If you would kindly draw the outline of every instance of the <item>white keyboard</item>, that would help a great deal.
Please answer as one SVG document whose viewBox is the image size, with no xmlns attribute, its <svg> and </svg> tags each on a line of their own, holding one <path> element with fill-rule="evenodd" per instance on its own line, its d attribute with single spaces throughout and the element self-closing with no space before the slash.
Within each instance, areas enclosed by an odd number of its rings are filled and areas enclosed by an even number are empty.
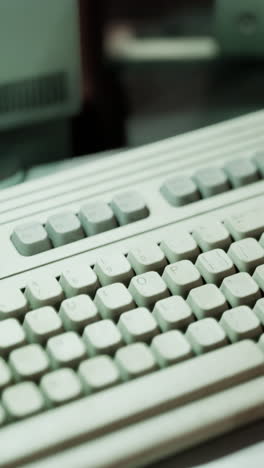
<svg viewBox="0 0 264 468">
<path fill-rule="evenodd" d="M 244 117 L 67 170 L 54 175 L 0 192 L 0 391 L 0 467 L 86 467 L 96 468 L 141 466 L 262 418 L 264 413 L 264 144 L 264 111 Z"/>
</svg>

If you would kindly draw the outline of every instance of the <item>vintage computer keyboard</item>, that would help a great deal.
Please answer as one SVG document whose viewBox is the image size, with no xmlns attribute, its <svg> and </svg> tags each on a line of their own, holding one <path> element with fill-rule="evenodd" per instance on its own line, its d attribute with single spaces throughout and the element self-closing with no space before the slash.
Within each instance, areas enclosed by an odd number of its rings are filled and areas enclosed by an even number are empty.
<svg viewBox="0 0 264 468">
<path fill-rule="evenodd" d="M 0 467 L 102 467 L 140 466 L 264 417 L 264 111 L 244 117 L 67 170 L 55 175 L 0 192 L 0 390 Z"/>
</svg>

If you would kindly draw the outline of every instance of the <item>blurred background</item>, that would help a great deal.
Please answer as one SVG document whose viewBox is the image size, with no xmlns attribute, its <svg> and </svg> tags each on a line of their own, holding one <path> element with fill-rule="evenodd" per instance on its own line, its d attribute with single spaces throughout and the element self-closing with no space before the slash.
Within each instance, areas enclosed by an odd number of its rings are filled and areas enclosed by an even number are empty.
<svg viewBox="0 0 264 468">
<path fill-rule="evenodd" d="M 161 0 L 125 0 L 96 0 L 0 0 L 0 125 L 1 187 L 53 172 L 69 165 L 82 163 L 84 154 L 91 159 L 102 153 L 106 156 L 114 151 L 155 141 L 262 108 L 263 104 L 264 8 L 262 0 Z"/>
</svg>

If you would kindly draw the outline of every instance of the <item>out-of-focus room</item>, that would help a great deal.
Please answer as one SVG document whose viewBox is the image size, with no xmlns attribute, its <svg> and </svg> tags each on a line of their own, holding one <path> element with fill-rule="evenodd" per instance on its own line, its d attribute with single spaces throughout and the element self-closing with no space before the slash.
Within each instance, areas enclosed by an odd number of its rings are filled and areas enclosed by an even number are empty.
<svg viewBox="0 0 264 468">
<path fill-rule="evenodd" d="M 259 1 L 250 1 L 210 0 L 138 2 L 128 1 L 46 0 L 0 0 L 0 46 L 2 61 L 0 69 L 0 147 L 2 158 L 2 187 L 52 172 L 67 164 L 78 164 L 82 162 L 77 156 L 92 154 L 127 148 L 155 141 L 252 111 L 263 107 L 263 84 L 264 22 Z"/>
</svg>

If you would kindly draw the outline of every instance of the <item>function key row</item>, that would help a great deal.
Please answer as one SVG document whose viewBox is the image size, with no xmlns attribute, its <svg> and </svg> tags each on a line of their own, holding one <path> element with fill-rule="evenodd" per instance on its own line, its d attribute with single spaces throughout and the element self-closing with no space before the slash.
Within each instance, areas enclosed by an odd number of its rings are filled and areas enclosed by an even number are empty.
<svg viewBox="0 0 264 468">
<path fill-rule="evenodd" d="M 136 192 L 129 191 L 114 197 L 109 205 L 100 201 L 87 203 L 81 207 L 80 211 L 77 215 L 67 211 L 50 216 L 45 225 L 35 222 L 24 224 L 16 227 L 11 235 L 11 239 L 18 252 L 25 256 L 31 256 L 48 250 L 54 247 L 59 247 L 82 239 L 86 236 L 91 236 L 146 218 L 149 214 L 149 210 L 141 195 Z"/>
<path fill-rule="evenodd" d="M 202 198 L 207 198 L 227 191 L 231 189 L 240 187 L 255 182 L 264 177 L 264 152 L 259 152 L 251 159 L 241 158 L 232 160 L 226 163 L 223 168 L 213 167 L 204 168 L 197 171 L 192 177 L 182 176 L 176 176 L 168 178 L 161 187 L 161 192 L 165 199 L 173 206 L 182 206 L 199 200 Z"/>
</svg>

